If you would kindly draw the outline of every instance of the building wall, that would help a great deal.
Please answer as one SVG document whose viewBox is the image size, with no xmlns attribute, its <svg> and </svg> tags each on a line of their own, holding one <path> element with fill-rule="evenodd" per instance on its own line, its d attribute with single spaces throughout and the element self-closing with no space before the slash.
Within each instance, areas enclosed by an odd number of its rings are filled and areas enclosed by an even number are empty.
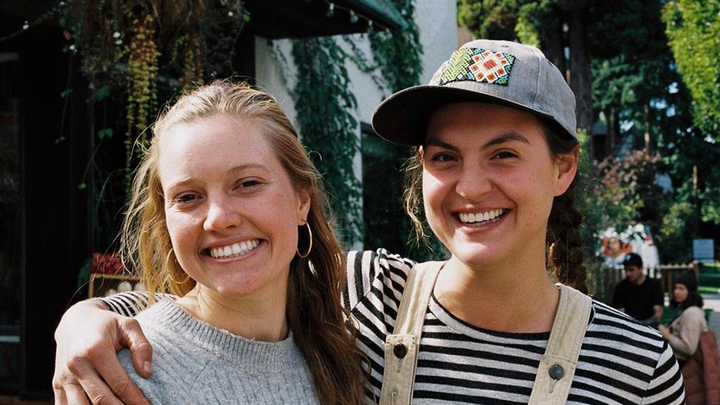
<svg viewBox="0 0 720 405">
<path fill-rule="evenodd" d="M 421 83 L 427 83 L 441 63 L 445 61 L 456 48 L 458 39 L 455 0 L 416 0 L 415 20 L 420 30 L 420 40 L 423 47 Z M 296 113 L 289 90 L 294 84 L 291 44 L 290 40 L 277 40 L 271 42 L 264 38 L 256 37 L 256 84 L 268 91 L 276 97 L 293 123 L 296 124 Z M 351 80 L 351 88 L 357 99 L 358 107 L 354 115 L 358 123 L 370 123 L 372 114 L 377 106 L 388 94 L 383 94 L 370 76 L 361 72 L 353 62 L 348 61 L 346 66 Z M 355 34 L 349 37 L 369 58 L 372 54 L 366 35 Z M 358 153 L 355 160 L 356 174 L 358 178 L 362 179 L 362 155 Z M 287 64 L 278 61 L 274 53 L 282 53 Z M 338 38 L 338 43 L 351 53 L 349 46 L 342 39 Z M 363 248 L 360 243 L 352 248 Z M 358 137 L 362 136 L 358 126 Z"/>
</svg>

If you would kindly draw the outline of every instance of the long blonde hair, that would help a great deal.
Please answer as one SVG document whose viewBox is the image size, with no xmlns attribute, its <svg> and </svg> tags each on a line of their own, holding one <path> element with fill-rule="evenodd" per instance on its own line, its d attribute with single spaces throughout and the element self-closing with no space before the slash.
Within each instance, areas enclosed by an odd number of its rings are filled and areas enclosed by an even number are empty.
<svg viewBox="0 0 720 405">
<path fill-rule="evenodd" d="M 321 404 L 359 404 L 363 402 L 363 385 L 368 383 L 362 364 L 366 361 L 355 345 L 356 331 L 348 311 L 341 306 L 341 293 L 345 283 L 345 257 L 326 217 L 329 207 L 316 170 L 297 138 L 297 134 L 276 100 L 268 93 L 252 88 L 245 83 L 237 84 L 227 81 L 218 81 L 185 94 L 170 108 L 165 110 L 153 127 L 154 138 L 144 154 L 134 178 L 131 198 L 123 227 L 122 244 L 122 256 L 127 268 L 137 270 L 148 287 L 151 303 L 155 298 L 155 291 L 183 296 L 195 286 L 195 281 L 188 276 L 177 261 L 165 222 L 164 201 L 158 170 L 158 140 L 175 125 L 219 114 L 230 114 L 255 120 L 263 130 L 258 136 L 266 137 L 297 190 L 306 190 L 310 196 L 310 207 L 308 221 L 313 237 L 311 253 L 305 258 L 295 256 L 291 263 L 288 289 L 287 314 L 289 325 L 312 373 L 316 394 Z M 300 251 L 305 252 L 309 243 L 304 225 L 299 231 Z"/>
</svg>

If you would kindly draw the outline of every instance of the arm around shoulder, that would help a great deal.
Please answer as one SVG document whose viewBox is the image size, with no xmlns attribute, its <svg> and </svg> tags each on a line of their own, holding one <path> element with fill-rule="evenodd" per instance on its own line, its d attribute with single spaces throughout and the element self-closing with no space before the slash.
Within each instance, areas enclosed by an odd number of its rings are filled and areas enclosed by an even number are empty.
<svg viewBox="0 0 720 405">
<path fill-rule="evenodd" d="M 75 305 L 66 312 L 56 330 L 55 337 L 57 345 L 55 370 L 53 387 L 57 404 L 76 403 L 85 403 L 72 400 L 70 396 L 79 398 L 83 390 L 94 403 L 110 403 L 112 398 L 118 397 L 124 402 L 130 404 L 147 404 L 141 393 L 130 380 L 117 359 L 116 352 L 123 347 L 129 347 L 132 353 L 133 363 L 138 373 L 146 377 L 151 373 L 150 363 L 152 355 L 152 347 L 142 332 L 137 321 L 111 312 L 99 300 L 86 300 Z"/>
</svg>

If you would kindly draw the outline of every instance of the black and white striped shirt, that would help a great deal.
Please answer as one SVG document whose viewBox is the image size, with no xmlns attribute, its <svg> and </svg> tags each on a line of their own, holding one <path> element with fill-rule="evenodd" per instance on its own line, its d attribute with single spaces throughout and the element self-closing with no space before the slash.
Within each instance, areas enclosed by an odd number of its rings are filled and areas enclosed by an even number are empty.
<svg viewBox="0 0 720 405">
<path fill-rule="evenodd" d="M 549 333 L 508 333 L 486 330 L 464 323 L 443 308 L 433 297 L 429 303 L 422 334 L 414 390 L 413 404 L 528 404 L 540 359 L 549 340 Z M 567 404 L 684 404 L 684 392 L 681 374 L 670 347 L 658 332 L 601 303 L 593 301 L 591 317 L 582 346 L 579 360 Z M 372 367 L 370 379 L 375 398 L 379 398 L 384 364 L 384 342 L 387 334 L 393 331 L 397 310 L 409 270 L 416 262 L 380 250 L 348 253 L 348 281 L 342 303 L 352 311 L 359 324 L 358 346 L 368 356 Z M 135 296 L 121 294 L 102 300 L 110 309 L 121 314 L 133 315 L 139 306 Z"/>
<path fill-rule="evenodd" d="M 549 338 L 549 333 L 518 334 L 485 330 L 465 323 L 448 312 L 432 296 L 425 319 L 418 358 L 413 404 L 528 404 L 536 372 Z M 681 375 L 671 349 L 658 332 L 601 303 L 593 301 L 591 317 L 582 346 L 578 365 L 567 404 L 684 404 L 684 393 Z M 360 329 L 358 345 L 372 362 L 371 383 L 378 398 L 382 381 L 384 358 L 384 342 L 387 334 L 393 331 L 397 311 L 408 273 L 415 262 L 381 251 L 351 252 L 348 256 L 348 283 L 343 303 L 359 321 Z"/>
</svg>

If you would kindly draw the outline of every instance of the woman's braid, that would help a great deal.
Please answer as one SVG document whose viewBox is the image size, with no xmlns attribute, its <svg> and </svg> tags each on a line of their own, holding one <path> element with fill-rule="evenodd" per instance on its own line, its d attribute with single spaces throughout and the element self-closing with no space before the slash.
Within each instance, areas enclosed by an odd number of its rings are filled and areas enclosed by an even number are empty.
<svg viewBox="0 0 720 405">
<path fill-rule="evenodd" d="M 575 180 L 564 194 L 555 198 L 549 219 L 547 238 L 547 244 L 549 248 L 548 263 L 559 282 L 572 287 L 584 293 L 588 291 L 586 280 L 586 269 L 584 263 L 581 235 L 579 229 L 582 222 L 582 215 L 575 206 Z"/>
</svg>

